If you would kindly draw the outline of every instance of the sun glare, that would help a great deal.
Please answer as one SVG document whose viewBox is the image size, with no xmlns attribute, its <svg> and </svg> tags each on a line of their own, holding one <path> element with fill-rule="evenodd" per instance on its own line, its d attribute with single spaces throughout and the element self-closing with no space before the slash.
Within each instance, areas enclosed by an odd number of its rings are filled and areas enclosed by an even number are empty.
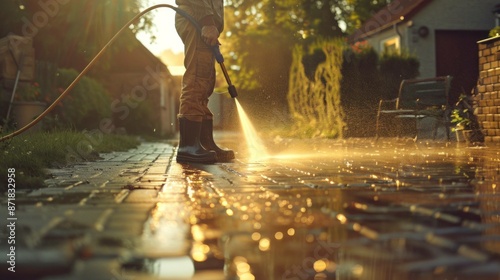
<svg viewBox="0 0 500 280">
<path fill-rule="evenodd" d="M 158 56 L 165 50 L 169 49 L 176 53 L 182 53 L 184 49 L 184 46 L 175 28 L 175 13 L 173 10 L 165 8 L 161 8 L 153 11 L 153 26 L 151 33 L 143 32 L 139 32 L 136 37 L 154 54 Z M 151 0 L 147 3 L 151 6 L 159 4 L 165 4 L 165 1 L 157 0 Z M 155 38 L 155 42 L 151 42 L 151 35 Z"/>
</svg>

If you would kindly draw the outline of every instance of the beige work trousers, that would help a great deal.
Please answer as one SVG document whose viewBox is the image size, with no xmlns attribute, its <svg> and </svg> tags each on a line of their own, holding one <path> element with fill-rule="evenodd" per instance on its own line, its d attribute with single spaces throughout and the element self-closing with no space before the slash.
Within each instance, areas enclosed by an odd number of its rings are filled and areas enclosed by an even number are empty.
<svg viewBox="0 0 500 280">
<path fill-rule="evenodd" d="M 186 69 L 185 73 L 182 79 L 182 87 L 180 99 L 179 118 L 185 118 L 191 121 L 201 122 L 202 120 L 213 119 L 213 115 L 208 106 L 209 98 L 213 92 L 215 85 L 215 59 L 213 54 L 211 48 L 204 43 L 196 29 L 189 21 L 176 13 L 175 26 L 177 31 L 184 44 L 185 54 L 184 65 Z M 189 7 L 181 7 L 189 13 Z"/>
</svg>

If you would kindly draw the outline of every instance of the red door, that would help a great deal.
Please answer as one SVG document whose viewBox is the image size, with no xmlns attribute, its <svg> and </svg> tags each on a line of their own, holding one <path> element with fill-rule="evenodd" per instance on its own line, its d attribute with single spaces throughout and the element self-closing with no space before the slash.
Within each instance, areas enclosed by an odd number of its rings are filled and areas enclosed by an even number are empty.
<svg viewBox="0 0 500 280">
<path fill-rule="evenodd" d="M 488 37 L 489 31 L 466 31 L 444 30 L 435 30 L 436 46 L 436 70 L 437 76 L 451 75 L 453 78 L 450 95 L 451 104 L 455 103 L 462 92 L 470 93 L 472 89 L 476 85 L 479 74 L 478 41 L 482 40 Z"/>
</svg>

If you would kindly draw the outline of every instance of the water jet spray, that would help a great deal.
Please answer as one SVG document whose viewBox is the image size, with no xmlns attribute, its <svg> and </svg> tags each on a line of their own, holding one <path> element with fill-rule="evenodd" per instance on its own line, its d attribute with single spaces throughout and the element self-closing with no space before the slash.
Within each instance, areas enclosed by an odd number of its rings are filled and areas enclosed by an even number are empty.
<svg viewBox="0 0 500 280">
<path fill-rule="evenodd" d="M 236 104 L 241 124 L 246 141 L 249 155 L 250 161 L 260 160 L 269 158 L 266 147 L 261 140 L 258 135 L 250 120 L 237 99 L 235 99 Z"/>
</svg>

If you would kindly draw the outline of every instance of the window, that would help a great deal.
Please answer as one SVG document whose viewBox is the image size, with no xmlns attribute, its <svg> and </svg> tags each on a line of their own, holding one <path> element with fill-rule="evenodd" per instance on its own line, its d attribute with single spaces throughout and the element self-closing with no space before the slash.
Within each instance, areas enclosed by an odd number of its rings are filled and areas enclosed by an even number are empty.
<svg viewBox="0 0 500 280">
<path fill-rule="evenodd" d="M 382 42 L 381 50 L 384 52 L 389 53 L 399 53 L 400 51 L 400 38 L 397 36 L 393 37 L 392 37 L 383 41 Z"/>
</svg>

